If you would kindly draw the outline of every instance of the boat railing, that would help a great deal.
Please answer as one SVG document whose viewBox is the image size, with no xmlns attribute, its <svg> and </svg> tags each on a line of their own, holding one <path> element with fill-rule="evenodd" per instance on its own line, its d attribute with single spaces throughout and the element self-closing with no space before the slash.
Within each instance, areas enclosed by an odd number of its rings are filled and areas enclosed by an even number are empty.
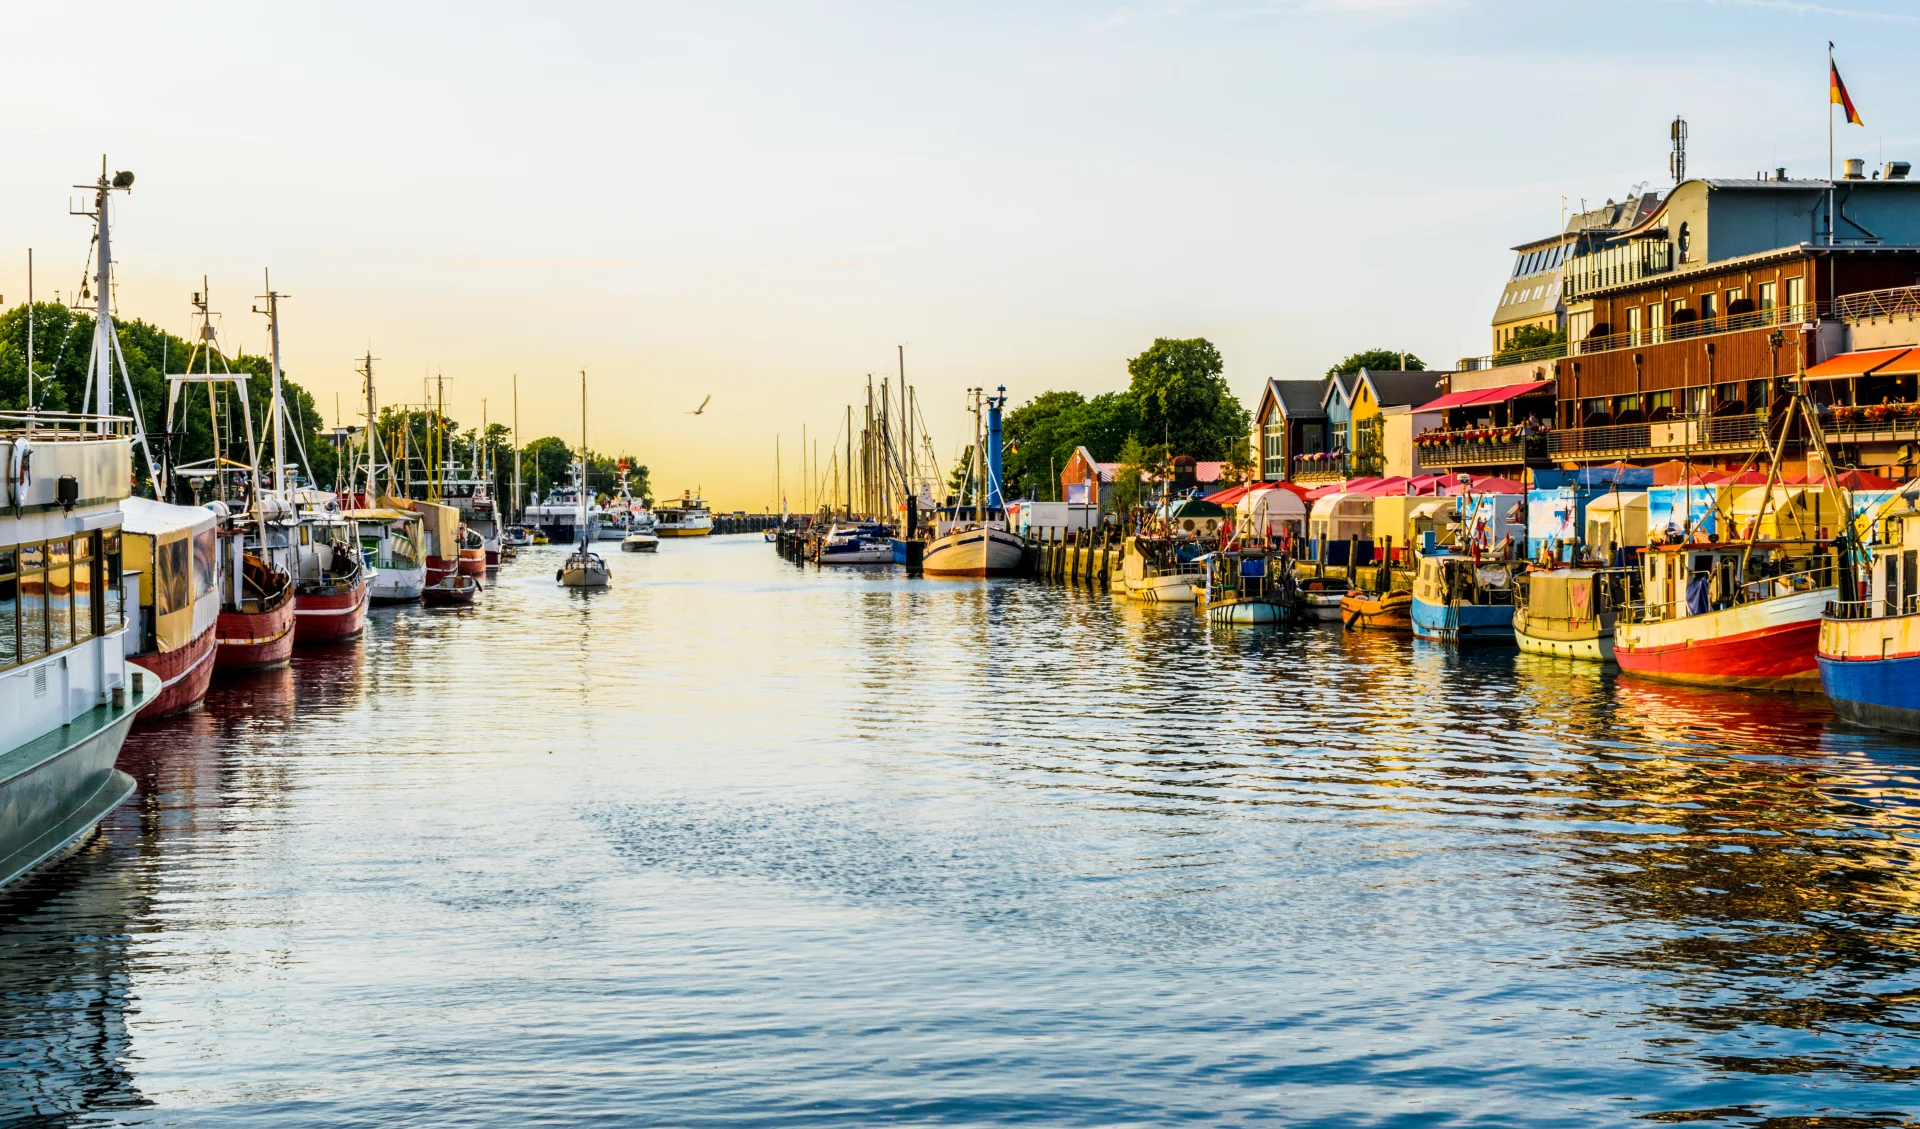
<svg viewBox="0 0 1920 1129">
<path fill-rule="evenodd" d="M 1885 599 L 1868 599 L 1848 601 L 1828 601 L 1823 608 L 1823 616 L 1828 619 L 1854 621 L 1895 618 L 1920 614 L 1920 593 L 1912 593 L 1905 596 L 1897 605 Z"/>
<path fill-rule="evenodd" d="M 51 442 L 96 440 L 107 437 L 131 438 L 135 433 L 134 421 L 131 417 L 48 411 L 0 411 L 0 432 L 10 436 L 27 436 L 37 441 Z"/>
<path fill-rule="evenodd" d="M 1733 587 L 1732 592 L 1710 597 L 1706 613 L 1803 594 L 1833 586 L 1831 561 L 1821 560 L 1806 564 L 1802 567 L 1741 582 Z M 1665 621 L 1704 613 L 1688 612 L 1684 587 L 1678 599 L 1669 601 L 1642 600 L 1626 609 L 1628 622 L 1640 623 Z M 1689 580 L 1713 575 L 1708 570 L 1689 573 Z"/>
</svg>

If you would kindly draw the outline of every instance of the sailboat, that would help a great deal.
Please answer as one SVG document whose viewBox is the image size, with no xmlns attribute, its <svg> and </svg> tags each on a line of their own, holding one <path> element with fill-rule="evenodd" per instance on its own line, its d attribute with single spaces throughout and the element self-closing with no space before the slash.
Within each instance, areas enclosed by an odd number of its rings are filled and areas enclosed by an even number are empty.
<svg viewBox="0 0 1920 1129">
<path fill-rule="evenodd" d="M 578 521 L 579 539 L 576 550 L 556 574 L 557 581 L 564 587 L 594 589 L 607 587 L 610 581 L 610 571 L 603 559 L 591 551 L 594 538 L 589 522 L 590 491 L 588 487 L 587 407 L 586 376 L 582 371 L 582 447 L 578 471 L 580 484 Z"/>
<path fill-rule="evenodd" d="M 973 390 L 976 431 L 975 453 L 980 452 L 981 413 L 986 412 L 985 458 L 972 460 L 979 472 L 974 474 L 974 505 L 946 507 L 936 512 L 935 537 L 927 546 L 923 558 L 924 577 L 984 577 L 1014 575 L 1025 556 L 1023 540 L 1008 530 L 1003 507 L 1001 471 L 1001 414 L 1006 398 L 1003 385 L 995 396 L 985 396 L 980 388 Z"/>
</svg>

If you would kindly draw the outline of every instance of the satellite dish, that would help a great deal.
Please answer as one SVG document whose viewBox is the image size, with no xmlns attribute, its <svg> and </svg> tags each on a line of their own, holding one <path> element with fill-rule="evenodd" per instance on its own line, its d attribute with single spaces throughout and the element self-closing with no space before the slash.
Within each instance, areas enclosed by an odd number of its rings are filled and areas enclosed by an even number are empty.
<svg viewBox="0 0 1920 1129">
<path fill-rule="evenodd" d="M 112 188 L 125 190 L 131 188 L 135 179 L 134 174 L 129 171 L 120 171 L 115 173 L 112 182 Z"/>
</svg>

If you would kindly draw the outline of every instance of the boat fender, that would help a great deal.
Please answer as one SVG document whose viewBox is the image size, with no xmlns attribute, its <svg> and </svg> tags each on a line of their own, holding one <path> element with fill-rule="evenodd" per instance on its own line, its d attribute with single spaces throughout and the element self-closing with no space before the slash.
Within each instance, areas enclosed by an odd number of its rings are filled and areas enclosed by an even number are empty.
<svg viewBox="0 0 1920 1129">
<path fill-rule="evenodd" d="M 564 575 L 564 569 L 556 570 L 556 580 L 557 582 L 562 580 Z"/>
<path fill-rule="evenodd" d="M 11 500 L 13 505 L 17 507 L 26 505 L 31 483 L 31 449 L 28 439 L 23 436 L 15 441 L 9 462 L 9 479 L 12 495 Z"/>
</svg>

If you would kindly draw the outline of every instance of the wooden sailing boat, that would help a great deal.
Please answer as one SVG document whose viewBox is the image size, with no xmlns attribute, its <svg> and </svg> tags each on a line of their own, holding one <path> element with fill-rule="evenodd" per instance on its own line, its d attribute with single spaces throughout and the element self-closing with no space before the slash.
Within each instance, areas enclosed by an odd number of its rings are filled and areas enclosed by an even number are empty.
<svg viewBox="0 0 1920 1129">
<path fill-rule="evenodd" d="M 591 551 L 594 538 L 589 522 L 590 489 L 588 485 L 587 408 L 586 377 L 583 369 L 582 374 L 582 444 L 579 468 L 579 520 L 576 527 L 580 538 L 576 550 L 556 574 L 557 581 L 564 587 L 590 589 L 606 588 L 610 581 L 610 571 L 603 559 Z"/>
</svg>

